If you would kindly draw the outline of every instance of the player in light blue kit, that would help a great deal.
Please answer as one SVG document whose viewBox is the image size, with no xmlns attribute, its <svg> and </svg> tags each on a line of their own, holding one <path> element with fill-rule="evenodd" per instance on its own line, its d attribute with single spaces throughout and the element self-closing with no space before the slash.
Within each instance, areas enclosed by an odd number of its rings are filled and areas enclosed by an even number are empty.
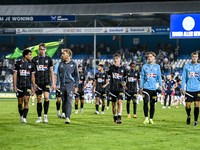
<svg viewBox="0 0 200 150">
<path fill-rule="evenodd" d="M 147 123 L 154 124 L 153 119 L 154 114 L 155 110 L 155 102 L 157 102 L 157 81 L 159 81 L 159 91 L 161 91 L 162 87 L 162 83 L 160 66 L 159 65 L 154 63 L 154 62 L 156 55 L 154 52 L 149 52 L 148 55 L 148 63 L 144 65 L 143 64 L 141 75 L 140 89 L 139 92 L 141 95 L 143 92 L 143 97 L 144 103 L 143 107 L 145 118 L 145 122 L 144 120 L 143 124 L 149 124 Z M 150 100 L 150 121 L 148 118 L 148 103 Z"/>
<path fill-rule="evenodd" d="M 200 75 L 199 77 L 200 71 L 200 64 L 196 62 L 198 61 L 198 53 L 194 52 L 191 55 L 192 62 L 185 65 L 183 71 L 182 82 L 181 91 L 182 89 L 182 94 L 185 95 L 186 107 L 187 117 L 187 121 L 186 121 L 188 125 L 190 124 L 191 120 L 191 113 L 190 115 L 191 109 L 191 103 L 194 102 L 194 126 L 197 126 L 197 122 L 199 113 L 199 109 L 200 93 Z M 186 83 L 186 92 L 184 88 Z"/>
</svg>

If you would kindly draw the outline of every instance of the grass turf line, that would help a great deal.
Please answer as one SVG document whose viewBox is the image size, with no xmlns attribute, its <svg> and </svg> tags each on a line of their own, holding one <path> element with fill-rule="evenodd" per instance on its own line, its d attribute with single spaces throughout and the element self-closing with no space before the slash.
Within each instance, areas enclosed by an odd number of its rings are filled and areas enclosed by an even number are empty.
<svg viewBox="0 0 200 150">
<path fill-rule="evenodd" d="M 21 149 L 81 149 L 94 150 L 103 149 L 107 150 L 118 149 L 124 149 L 128 150 L 137 149 L 173 149 L 180 150 L 189 149 L 199 149 L 200 145 L 198 141 L 200 128 L 199 126 L 195 127 L 193 125 L 193 106 L 191 113 L 192 116 L 191 125 L 186 125 L 186 114 L 184 106 L 179 106 L 179 108 L 172 107 L 172 109 L 162 109 L 162 105 L 158 102 L 156 108 L 154 119 L 154 125 L 149 124 L 145 125 L 141 124 L 144 120 L 143 109 L 143 105 L 141 101 L 139 105 L 137 105 L 137 119 L 131 118 L 127 118 L 126 109 L 126 101 L 123 102 L 122 124 L 113 124 L 113 118 L 111 104 L 109 110 L 105 109 L 105 115 L 98 115 L 94 114 L 95 110 L 95 104 L 84 104 L 84 114 L 80 114 L 80 108 L 78 114 L 74 114 L 74 103 L 73 105 L 73 109 L 71 117 L 71 124 L 64 124 L 65 119 L 57 119 L 56 102 L 55 100 L 50 100 L 50 106 L 48 116 L 49 123 L 47 124 L 42 123 L 36 124 L 37 116 L 36 105 L 32 105 L 31 100 L 29 111 L 27 118 L 28 124 L 20 123 L 20 119 L 17 107 L 17 100 L 5 99 L 7 100 L 0 100 L 0 150 L 14 149 L 12 150 Z M 131 116 L 132 118 L 133 108 L 131 103 Z M 101 106 L 99 110 L 101 111 Z"/>
</svg>

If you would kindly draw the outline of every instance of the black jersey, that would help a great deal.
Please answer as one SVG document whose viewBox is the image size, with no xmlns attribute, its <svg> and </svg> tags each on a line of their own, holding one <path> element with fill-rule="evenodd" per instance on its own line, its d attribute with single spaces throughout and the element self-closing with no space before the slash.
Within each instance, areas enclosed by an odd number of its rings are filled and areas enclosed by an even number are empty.
<svg viewBox="0 0 200 150">
<path fill-rule="evenodd" d="M 83 89 L 85 85 L 84 83 L 86 82 L 86 75 L 85 77 L 84 73 L 80 73 L 79 71 L 79 79 L 78 92 L 84 92 Z"/>
<path fill-rule="evenodd" d="M 126 85 L 128 90 L 126 91 L 129 93 L 133 93 L 137 92 L 137 81 L 140 80 L 140 73 L 139 72 L 134 70 L 135 71 L 129 70 L 126 72 Z"/>
<path fill-rule="evenodd" d="M 114 65 L 110 67 L 108 73 L 109 76 L 110 74 L 110 91 L 123 92 L 124 88 L 123 89 L 122 83 L 124 80 L 126 76 L 126 71 L 125 67 L 121 66 L 118 67 Z"/>
<path fill-rule="evenodd" d="M 31 87 L 31 74 L 34 73 L 35 73 L 35 69 L 33 64 L 29 61 L 26 62 L 22 60 L 18 61 L 17 61 L 14 67 L 14 70 L 12 70 L 17 72 L 17 88 L 22 88 Z"/>
<path fill-rule="evenodd" d="M 177 83 L 177 87 L 175 89 L 175 95 L 181 96 L 181 84 L 179 83 Z"/>
<path fill-rule="evenodd" d="M 33 58 L 32 61 L 32 62 L 36 69 L 36 73 L 35 75 L 36 81 L 35 79 L 36 84 L 40 84 L 39 85 L 46 83 L 44 84 L 50 84 L 50 68 L 54 67 L 53 66 L 53 63 L 51 58 L 48 56 L 43 57 L 37 56 Z"/>
<path fill-rule="evenodd" d="M 99 72 L 95 74 L 95 78 L 94 78 L 96 82 L 96 86 L 95 90 L 99 92 L 105 92 L 105 88 L 102 88 L 102 86 L 106 84 L 106 80 L 108 80 L 108 76 L 106 72 L 101 73 Z"/>
</svg>

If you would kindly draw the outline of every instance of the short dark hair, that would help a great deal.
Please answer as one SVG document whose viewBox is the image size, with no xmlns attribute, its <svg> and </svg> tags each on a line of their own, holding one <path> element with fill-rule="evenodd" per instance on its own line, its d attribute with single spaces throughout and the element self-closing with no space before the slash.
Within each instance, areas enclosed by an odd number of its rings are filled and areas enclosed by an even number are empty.
<svg viewBox="0 0 200 150">
<path fill-rule="evenodd" d="M 31 52 L 32 54 L 32 51 L 28 49 L 25 49 L 23 52 L 23 56 L 24 58 L 26 54 L 27 55 Z"/>
<path fill-rule="evenodd" d="M 112 58 L 117 57 L 121 58 L 121 55 L 118 53 L 116 53 L 112 56 L 114 57 Z"/>
<path fill-rule="evenodd" d="M 135 62 L 131 62 L 129 66 L 134 65 L 136 66 L 136 63 Z"/>
</svg>

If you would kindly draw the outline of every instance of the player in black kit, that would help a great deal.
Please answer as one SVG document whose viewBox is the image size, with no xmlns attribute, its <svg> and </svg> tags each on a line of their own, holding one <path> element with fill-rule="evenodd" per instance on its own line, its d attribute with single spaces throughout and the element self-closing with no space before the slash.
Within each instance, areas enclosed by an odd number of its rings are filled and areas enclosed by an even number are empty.
<svg viewBox="0 0 200 150">
<path fill-rule="evenodd" d="M 32 52 L 29 50 L 27 49 L 23 51 L 23 59 L 18 61 L 17 61 L 14 67 L 13 80 L 13 87 L 18 99 L 18 110 L 20 114 L 22 124 L 23 123 L 27 123 L 26 118 L 28 113 L 29 107 L 29 100 L 31 93 L 31 80 L 32 82 L 33 88 L 32 92 L 33 96 L 35 92 L 35 69 L 33 65 L 32 65 L 30 61 L 32 57 Z M 24 103 L 24 110 L 23 107 L 23 101 Z"/>
<path fill-rule="evenodd" d="M 133 118 L 137 118 L 136 113 L 137 105 L 136 101 L 137 97 L 137 83 L 139 87 L 140 85 L 140 74 L 139 72 L 135 70 L 136 64 L 132 62 L 130 64 L 130 70 L 128 70 L 126 75 L 126 79 L 125 94 L 127 98 L 127 106 L 126 104 L 127 112 L 127 117 L 130 118 L 130 101 L 133 100 L 133 108 L 134 112 L 133 114 Z"/>
<path fill-rule="evenodd" d="M 36 69 L 35 80 L 37 88 L 36 90 L 37 100 L 37 106 L 38 120 L 35 122 L 38 123 L 42 122 L 42 116 L 41 118 L 42 108 L 42 92 L 44 92 L 44 123 L 48 123 L 47 116 L 49 105 L 49 100 L 50 84 L 52 80 L 52 84 L 51 88 L 53 92 L 55 86 L 53 68 L 53 64 L 52 60 L 49 56 L 45 55 L 46 50 L 46 46 L 44 43 L 40 43 L 38 51 L 39 51 L 39 55 L 33 58 L 32 61 L 32 62 Z M 50 78 L 51 76 L 51 80 L 50 82 Z"/>
<path fill-rule="evenodd" d="M 81 113 L 84 113 L 83 109 L 84 103 L 84 91 L 86 88 L 86 78 L 83 72 L 82 71 L 82 66 L 81 63 L 78 67 L 79 75 L 79 80 L 78 91 L 75 96 L 75 113 L 78 113 L 78 101 L 80 98 L 81 106 Z"/>
<path fill-rule="evenodd" d="M 99 64 L 98 66 L 98 70 L 99 72 L 95 74 L 94 82 L 92 90 L 93 94 L 95 93 L 96 104 L 95 102 L 96 109 L 95 114 L 99 114 L 99 101 L 101 97 L 102 100 L 102 110 L 101 114 L 104 114 L 105 104 L 106 93 L 105 89 L 106 87 L 109 83 L 108 76 L 106 72 L 104 72 L 103 65 L 104 64 Z"/>
<path fill-rule="evenodd" d="M 126 71 L 125 67 L 121 66 L 120 63 L 121 59 L 121 55 L 119 54 L 114 54 L 113 56 L 115 65 L 114 65 L 109 68 L 108 75 L 110 75 L 110 95 L 112 103 L 112 107 L 114 118 L 114 123 L 118 123 L 120 124 L 122 123 L 121 119 L 122 109 L 122 103 L 124 92 L 123 93 L 125 84 L 126 85 L 125 81 L 126 75 Z M 118 115 L 117 117 L 116 105 L 116 101 L 118 105 Z"/>
</svg>

